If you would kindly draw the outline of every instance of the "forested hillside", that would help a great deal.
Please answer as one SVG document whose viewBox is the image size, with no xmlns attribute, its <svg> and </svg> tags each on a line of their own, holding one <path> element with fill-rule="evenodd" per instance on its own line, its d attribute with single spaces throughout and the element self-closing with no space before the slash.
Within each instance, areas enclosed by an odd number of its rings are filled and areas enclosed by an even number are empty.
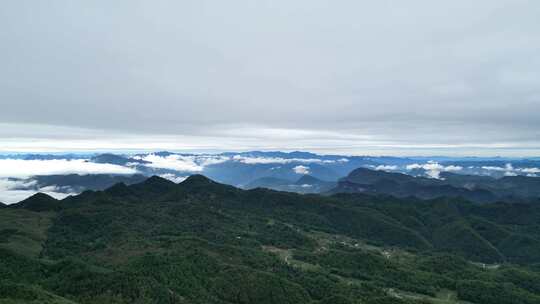
<svg viewBox="0 0 540 304">
<path fill-rule="evenodd" d="M 0 303 L 247 303 L 478 303 L 540 303 L 540 205 L 495 203 L 480 205 L 457 199 L 425 200 L 356 194 L 337 194 L 332 196 L 304 195 L 262 189 L 242 190 L 215 182 L 196 174 L 179 184 L 157 177 L 129 186 L 120 183 L 104 191 L 90 191 L 59 201 L 40 194 L 0 210 Z"/>
</svg>

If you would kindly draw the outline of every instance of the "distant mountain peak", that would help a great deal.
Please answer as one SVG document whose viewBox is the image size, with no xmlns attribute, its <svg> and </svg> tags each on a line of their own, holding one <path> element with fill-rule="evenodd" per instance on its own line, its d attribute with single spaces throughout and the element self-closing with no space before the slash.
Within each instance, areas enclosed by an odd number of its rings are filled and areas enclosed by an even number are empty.
<svg viewBox="0 0 540 304">
<path fill-rule="evenodd" d="M 57 201 L 56 199 L 45 193 L 39 192 L 29 197 L 22 202 L 29 201 L 44 201 L 42 202 L 49 201 Z"/>
<path fill-rule="evenodd" d="M 490 191 L 478 188 L 472 181 L 471 177 L 463 175 L 446 175 L 447 178 L 452 177 L 453 182 L 445 180 L 422 177 L 415 177 L 400 173 L 387 172 L 378 170 L 372 170 L 365 168 L 354 169 L 347 177 L 340 180 L 337 187 L 330 191 L 333 193 L 345 192 L 352 193 L 360 193 L 381 194 L 390 195 L 398 197 L 414 197 L 422 199 L 431 199 L 441 197 L 464 198 L 471 201 L 480 203 L 493 202 L 498 199 L 496 194 Z M 473 179 L 478 180 L 482 178 L 474 176 Z"/>
<path fill-rule="evenodd" d="M 309 184 L 316 184 L 322 182 L 321 180 L 313 176 L 307 174 L 302 176 L 296 181 L 297 186 L 298 185 Z"/>
<path fill-rule="evenodd" d="M 12 207 L 17 208 L 21 208 L 30 210 L 35 211 L 49 211 L 56 210 L 59 206 L 59 201 L 56 199 L 44 193 L 39 192 L 18 203 L 11 205 Z"/>
<path fill-rule="evenodd" d="M 111 195 L 116 196 L 120 196 L 130 194 L 131 192 L 130 188 L 125 184 L 126 183 L 121 182 L 112 186 L 105 190 L 105 192 Z"/>
<path fill-rule="evenodd" d="M 90 159 L 91 162 L 98 163 L 105 163 L 121 165 L 125 165 L 129 163 L 145 164 L 150 162 L 141 159 L 126 157 L 126 156 L 109 153 L 102 153 L 104 154 L 100 154 L 96 155 Z"/>
<path fill-rule="evenodd" d="M 149 185 L 168 185 L 175 184 L 175 183 L 165 178 L 159 176 L 153 175 L 145 180 L 140 184 Z"/>
<path fill-rule="evenodd" d="M 203 175 L 199 174 L 194 174 L 185 179 L 183 182 L 180 183 L 183 185 L 197 185 L 214 184 L 215 182 L 207 177 Z"/>
<path fill-rule="evenodd" d="M 127 194 L 131 193 L 133 190 L 137 195 L 155 194 L 165 193 L 173 189 L 176 185 L 175 183 L 167 179 L 155 175 L 148 178 L 144 181 L 140 183 L 128 186 L 130 192 L 126 192 L 121 189 L 119 185 L 117 189 L 119 194 L 122 191 Z"/>
<path fill-rule="evenodd" d="M 405 181 L 414 180 L 415 178 L 406 174 L 390 172 L 383 171 L 366 168 L 361 167 L 356 169 L 349 173 L 349 175 L 342 180 L 351 181 L 357 183 L 365 183 L 369 184 L 380 180 L 384 178 L 396 179 L 398 180 Z"/>
<path fill-rule="evenodd" d="M 190 176 L 185 180 L 179 184 L 177 189 L 181 192 L 186 193 L 211 194 L 216 194 L 218 193 L 223 194 L 227 194 L 235 193 L 241 190 L 229 185 L 224 184 L 214 181 L 203 175 L 196 174 Z"/>
</svg>

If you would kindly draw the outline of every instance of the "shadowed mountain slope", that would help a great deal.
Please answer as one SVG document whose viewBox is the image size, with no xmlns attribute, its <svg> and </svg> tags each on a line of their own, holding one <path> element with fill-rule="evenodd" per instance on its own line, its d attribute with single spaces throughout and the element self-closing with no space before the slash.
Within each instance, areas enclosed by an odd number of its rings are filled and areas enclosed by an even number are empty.
<svg viewBox="0 0 540 304">
<path fill-rule="evenodd" d="M 439 197 L 459 197 L 480 203 L 492 203 L 497 201 L 524 202 L 536 201 L 540 196 L 540 178 L 519 176 L 497 179 L 485 176 L 474 176 L 454 174 L 446 172 L 441 173 L 440 179 L 417 177 L 399 173 L 372 170 L 365 168 L 360 168 L 351 172 L 348 176 L 341 179 L 338 184 L 330 193 L 359 193 L 392 195 L 398 197 L 408 197 L 412 196 L 423 199 L 431 199 Z"/>
<path fill-rule="evenodd" d="M 56 210 L 60 208 L 60 202 L 54 198 L 46 194 L 42 193 L 36 193 L 30 197 L 20 202 L 15 204 L 9 205 L 10 208 L 21 208 L 33 211 L 52 211 Z"/>
</svg>

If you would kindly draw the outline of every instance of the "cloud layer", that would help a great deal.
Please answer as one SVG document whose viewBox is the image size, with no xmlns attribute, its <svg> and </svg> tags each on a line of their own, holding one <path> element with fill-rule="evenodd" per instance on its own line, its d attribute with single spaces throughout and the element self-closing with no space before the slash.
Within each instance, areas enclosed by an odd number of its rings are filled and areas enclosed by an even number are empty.
<svg viewBox="0 0 540 304">
<path fill-rule="evenodd" d="M 482 166 L 481 169 L 488 171 L 492 171 L 501 172 L 506 176 L 510 176 L 525 175 L 531 177 L 536 177 L 539 172 L 540 174 L 540 168 L 532 167 L 519 168 L 515 168 L 511 163 L 507 163 L 504 167 L 492 166 Z"/>
<path fill-rule="evenodd" d="M 181 149 L 209 150 L 296 149 L 354 154 L 426 155 L 431 154 L 534 155 L 540 152 L 540 71 L 540 2 L 524 0 L 462 0 L 439 2 L 416 0 L 401 2 L 344 0 L 337 3 L 328 0 L 266 1 L 262 3 L 218 1 L 179 1 L 166 3 L 95 0 L 90 4 L 78 1 L 53 0 L 30 5 L 24 1 L 7 1 L 0 12 L 3 44 L 0 53 L 0 149 L 15 151 L 122 149 L 140 150 Z"/>
<path fill-rule="evenodd" d="M 292 164 L 299 163 L 306 164 L 315 163 L 322 164 L 345 163 L 349 161 L 347 158 L 343 158 L 336 160 L 328 160 L 317 158 L 292 158 L 270 157 L 255 156 L 235 155 L 229 156 L 205 154 L 199 155 L 190 155 L 172 154 L 165 156 L 153 154 L 146 155 L 133 157 L 139 160 L 143 160 L 147 162 L 146 166 L 151 168 L 166 169 L 187 172 L 201 172 L 208 166 L 220 164 L 226 162 L 236 162 L 249 165 L 272 164 Z"/>
<path fill-rule="evenodd" d="M 37 175 L 73 174 L 78 174 L 82 175 L 87 174 L 133 174 L 138 172 L 135 169 L 112 164 L 102 164 L 89 162 L 83 159 L 67 160 L 63 159 L 43 160 L 2 159 L 0 159 L 0 178 L 5 177 L 26 178 Z"/>
<path fill-rule="evenodd" d="M 179 171 L 198 172 L 203 171 L 203 166 L 195 161 L 194 157 L 183 156 L 174 154 L 166 156 L 161 156 L 153 154 L 148 154 L 150 155 L 135 157 L 133 158 L 143 160 L 149 162 L 146 166 L 152 168 L 167 169 Z"/>
</svg>

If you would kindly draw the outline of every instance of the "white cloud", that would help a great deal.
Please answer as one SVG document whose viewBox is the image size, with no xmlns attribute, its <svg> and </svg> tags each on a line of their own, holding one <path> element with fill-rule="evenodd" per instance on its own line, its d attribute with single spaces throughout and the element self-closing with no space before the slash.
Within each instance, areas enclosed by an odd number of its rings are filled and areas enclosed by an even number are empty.
<svg viewBox="0 0 540 304">
<path fill-rule="evenodd" d="M 406 166 L 406 169 L 410 171 L 411 170 L 418 169 L 422 168 L 422 165 L 415 163 L 416 164 L 411 164 Z"/>
<path fill-rule="evenodd" d="M 505 177 L 506 176 L 514 176 L 522 174 L 531 177 L 536 177 L 536 173 L 540 173 L 540 168 L 530 167 L 532 168 L 516 168 L 510 163 L 509 163 L 504 166 L 506 167 L 490 166 L 483 166 L 482 169 L 490 171 L 504 172 Z"/>
<path fill-rule="evenodd" d="M 459 166 L 452 165 L 444 167 L 443 171 L 451 172 L 455 172 L 463 170 L 463 167 Z"/>
<path fill-rule="evenodd" d="M 169 169 L 179 171 L 195 172 L 199 172 L 203 170 L 203 166 L 200 165 L 195 162 L 194 157 L 189 156 L 185 156 L 174 154 L 166 156 L 160 156 L 153 154 L 149 154 L 147 155 L 134 157 L 138 159 L 150 162 L 149 164 L 145 164 L 145 166 L 154 168 Z"/>
<path fill-rule="evenodd" d="M 394 171 L 398 169 L 398 166 L 394 165 L 378 165 L 380 166 L 376 166 L 374 169 L 378 171 Z"/>
<path fill-rule="evenodd" d="M 517 176 L 517 173 L 509 171 L 508 171 L 504 173 L 504 176 Z"/>
<path fill-rule="evenodd" d="M 410 170 L 417 169 L 423 169 L 425 170 L 427 175 L 432 178 L 439 179 L 440 177 L 440 173 L 443 172 L 454 172 L 461 171 L 464 167 L 452 165 L 446 166 L 445 166 L 433 161 L 429 161 L 428 163 L 422 164 L 411 164 L 406 166 L 406 169 L 410 171 Z"/>
<path fill-rule="evenodd" d="M 138 172 L 135 169 L 112 164 L 102 164 L 89 162 L 83 159 L 69 160 L 62 159 L 46 160 L 33 160 L 11 159 L 0 159 L 0 177 L 5 177 L 26 178 L 37 175 L 71 174 L 78 174 L 82 175 L 87 174 L 133 174 Z"/>
<path fill-rule="evenodd" d="M 133 158 L 150 162 L 149 164 L 146 164 L 147 167 L 176 170 L 176 171 L 197 172 L 203 171 L 206 166 L 209 166 L 222 163 L 230 160 L 230 157 L 225 156 L 207 155 L 187 155 L 173 154 L 166 156 L 161 156 L 154 154 L 149 154 L 144 156 L 136 156 Z"/>
<path fill-rule="evenodd" d="M 540 173 L 540 168 L 524 168 L 520 169 L 521 172 L 531 174 Z"/>
<path fill-rule="evenodd" d="M 490 166 L 482 166 L 482 169 L 492 171 L 513 171 L 514 169 L 512 165 L 512 164 L 509 163 L 504 166 L 506 167 Z"/>
<path fill-rule="evenodd" d="M 230 160 L 230 157 L 224 156 L 203 155 L 202 155 L 200 156 L 195 156 L 195 161 L 199 164 L 204 167 L 208 166 L 222 163 L 226 162 Z"/>
<path fill-rule="evenodd" d="M 293 171 L 297 174 L 309 174 L 310 172 L 309 170 L 310 168 L 306 166 L 300 165 L 293 167 Z"/>
</svg>

